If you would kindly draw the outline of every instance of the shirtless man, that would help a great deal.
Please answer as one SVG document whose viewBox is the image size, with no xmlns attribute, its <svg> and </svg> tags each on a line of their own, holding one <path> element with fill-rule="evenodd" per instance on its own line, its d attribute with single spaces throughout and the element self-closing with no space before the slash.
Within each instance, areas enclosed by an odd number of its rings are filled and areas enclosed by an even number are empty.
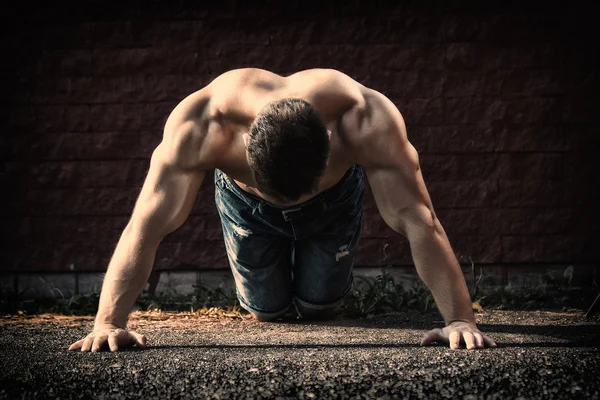
<svg viewBox="0 0 600 400">
<path fill-rule="evenodd" d="M 158 246 L 164 236 L 181 226 L 189 215 L 206 171 L 215 169 L 215 199 L 221 219 L 226 247 L 240 302 L 258 321 L 273 321 L 283 316 L 293 304 L 302 318 L 330 318 L 352 285 L 352 267 L 362 224 L 361 210 L 364 191 L 364 174 L 368 178 L 380 215 L 392 229 L 408 238 L 417 272 L 431 291 L 447 326 L 427 332 L 420 345 L 444 341 L 454 350 L 463 344 L 470 350 L 496 344 L 477 329 L 466 284 L 443 227 L 437 219 L 419 167 L 418 153 L 408 140 L 403 118 L 392 102 L 383 95 L 358 83 L 341 72 L 321 69 L 302 71 L 285 78 L 260 69 L 240 69 L 224 73 L 207 86 L 184 99 L 173 111 L 166 122 L 163 139 L 152 154 L 149 171 L 131 217 L 118 243 L 105 276 L 93 332 L 70 346 L 68 350 L 99 351 L 108 344 L 111 351 L 135 345 L 146 347 L 146 337 L 126 328 L 128 316 L 135 301 L 149 278 Z"/>
</svg>

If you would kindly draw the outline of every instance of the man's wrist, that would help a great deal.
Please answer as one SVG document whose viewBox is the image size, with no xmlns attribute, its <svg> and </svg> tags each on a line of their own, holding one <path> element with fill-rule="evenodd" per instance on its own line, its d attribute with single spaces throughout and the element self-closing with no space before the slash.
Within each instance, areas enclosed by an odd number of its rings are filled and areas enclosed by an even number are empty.
<svg viewBox="0 0 600 400">
<path fill-rule="evenodd" d="M 448 326 L 449 326 L 454 323 L 459 323 L 476 324 L 476 322 L 474 318 L 456 318 L 451 320 L 445 325 Z"/>
</svg>

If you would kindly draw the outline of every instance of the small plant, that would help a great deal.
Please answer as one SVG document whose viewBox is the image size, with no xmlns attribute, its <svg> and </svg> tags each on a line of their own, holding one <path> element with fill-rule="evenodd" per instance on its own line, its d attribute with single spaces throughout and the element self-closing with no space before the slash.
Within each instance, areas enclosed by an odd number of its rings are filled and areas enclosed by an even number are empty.
<svg viewBox="0 0 600 400">
<path fill-rule="evenodd" d="M 559 280 L 546 273 L 539 285 L 531 286 L 515 286 L 511 284 L 499 288 L 485 287 L 486 278 L 482 268 L 477 275 L 474 263 L 471 260 L 472 282 L 469 288 L 474 307 L 481 311 L 482 307 L 486 309 L 563 309 L 567 308 L 586 309 L 598 294 L 597 271 L 591 281 L 584 286 L 574 286 L 574 266 L 567 267 Z M 430 291 L 420 280 L 407 289 L 400 283 L 396 283 L 388 268 L 384 266 L 381 274 L 375 277 L 356 276 L 353 288 L 344 299 L 339 309 L 343 317 L 360 318 L 408 310 L 417 310 L 424 313 L 437 309 Z M 242 317 L 249 314 L 242 309 L 234 290 L 221 283 L 220 287 L 212 288 L 201 285 L 194 286 L 194 293 L 186 295 L 177 294 L 173 289 L 158 295 L 140 294 L 132 310 L 150 311 L 154 310 L 192 312 L 203 314 Z M 65 298 L 61 292 L 49 286 L 49 290 L 53 297 L 42 299 L 22 299 L 23 291 L 19 295 L 0 292 L 0 313 L 13 314 L 28 314 L 53 313 L 69 315 L 93 315 L 97 312 L 100 294 L 97 290 L 87 293 Z"/>
<path fill-rule="evenodd" d="M 403 285 L 395 282 L 393 277 L 387 268 L 383 267 L 382 274 L 372 278 L 359 276 L 355 278 L 355 284 L 353 290 L 346 296 L 341 307 L 343 314 L 349 317 L 367 317 L 394 312 L 398 312 L 404 309 L 414 309 L 422 311 L 430 311 L 436 308 L 431 294 L 424 284 L 420 282 L 413 285 L 408 291 L 404 289 Z"/>
</svg>

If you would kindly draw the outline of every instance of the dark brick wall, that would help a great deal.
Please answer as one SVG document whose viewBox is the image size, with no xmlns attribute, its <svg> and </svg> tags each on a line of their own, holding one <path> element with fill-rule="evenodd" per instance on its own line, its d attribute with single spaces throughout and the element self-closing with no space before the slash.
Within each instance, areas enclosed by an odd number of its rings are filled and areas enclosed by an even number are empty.
<svg viewBox="0 0 600 400">
<path fill-rule="evenodd" d="M 152 150 L 159 143 L 166 118 L 178 101 L 230 68 L 259 67 L 283 74 L 314 67 L 336 68 L 390 97 L 404 114 L 410 139 L 420 153 L 423 173 L 435 207 L 460 261 L 480 264 L 579 263 L 599 260 L 591 239 L 598 235 L 598 47 L 593 38 L 595 23 L 585 10 L 542 3 L 525 7 L 506 3 L 460 2 L 460 7 L 443 2 L 417 2 L 391 6 L 383 2 L 265 2 L 249 9 L 243 1 L 224 1 L 205 9 L 179 1 L 152 1 L 141 5 L 94 1 L 68 7 L 33 6 L 29 1 L 3 12 L 1 48 L 2 105 L 0 163 L 3 193 L 2 224 L 3 271 L 104 271 L 144 180 Z M 162 242 L 156 260 L 156 269 L 227 268 L 227 263 L 209 174 L 187 223 Z M 358 265 L 412 264 L 408 242 L 384 225 L 369 194 L 365 207 L 365 224 Z"/>
</svg>

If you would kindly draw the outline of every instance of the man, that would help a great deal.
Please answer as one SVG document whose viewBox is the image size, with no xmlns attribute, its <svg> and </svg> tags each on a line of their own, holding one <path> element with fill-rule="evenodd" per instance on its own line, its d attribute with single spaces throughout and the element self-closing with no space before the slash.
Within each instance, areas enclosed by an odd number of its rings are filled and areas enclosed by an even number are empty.
<svg viewBox="0 0 600 400">
<path fill-rule="evenodd" d="M 239 69 L 222 74 L 206 87 L 190 95 L 175 108 L 166 122 L 163 139 L 152 154 L 149 171 L 129 222 L 119 241 L 106 273 L 93 332 L 70 346 L 69 350 L 100 351 L 107 343 L 112 351 L 134 345 L 145 347 L 147 338 L 135 332 L 125 330 L 128 314 L 149 277 L 158 245 L 164 236 L 181 226 L 188 216 L 207 170 L 215 169 L 215 198 L 221 219 L 226 247 L 240 302 L 258 321 L 273 321 L 283 316 L 293 303 L 303 318 L 330 318 L 352 284 L 352 268 L 362 223 L 361 209 L 364 191 L 364 168 L 380 213 L 390 227 L 408 238 L 417 271 L 432 293 L 446 324 L 445 329 L 435 329 L 424 336 L 422 345 L 442 340 L 455 350 L 463 342 L 469 350 L 496 344 L 477 330 L 465 281 L 442 226 L 436 216 L 420 170 L 417 152 L 407 139 L 405 124 L 399 111 L 384 95 L 365 87 L 338 71 L 321 69 L 302 71 L 285 78 L 260 69 Z"/>
</svg>

